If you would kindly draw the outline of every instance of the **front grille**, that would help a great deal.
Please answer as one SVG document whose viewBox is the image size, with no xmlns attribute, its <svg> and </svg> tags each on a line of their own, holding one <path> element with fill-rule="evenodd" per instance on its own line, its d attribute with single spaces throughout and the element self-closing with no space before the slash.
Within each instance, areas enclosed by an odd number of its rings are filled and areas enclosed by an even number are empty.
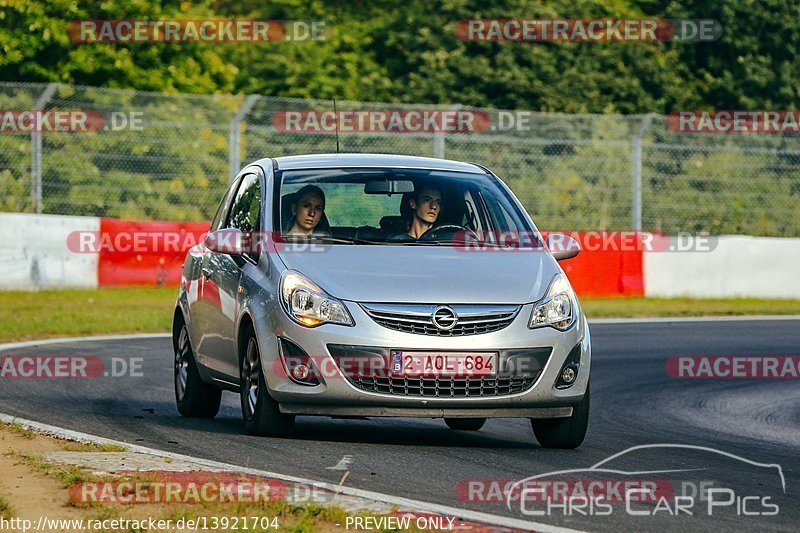
<svg viewBox="0 0 800 533">
<path fill-rule="evenodd" d="M 458 398 L 465 397 L 494 397 L 524 392 L 532 388 L 546 366 L 552 352 L 552 347 L 536 347 L 499 350 L 498 365 L 498 375 L 482 377 L 445 377 L 399 376 L 392 373 L 391 358 L 391 349 L 382 347 L 328 344 L 327 348 L 346 380 L 356 388 L 364 391 L 397 396 Z"/>
<path fill-rule="evenodd" d="M 348 377 L 349 381 L 358 388 L 365 391 L 394 395 L 418 397 L 476 397 L 501 396 L 523 392 L 531 388 L 536 381 L 536 377 L 459 378 L 420 378 L 398 377 Z"/>
<path fill-rule="evenodd" d="M 508 326 L 515 318 L 519 310 L 519 306 L 509 305 L 454 305 L 449 307 L 458 317 L 456 325 L 451 329 L 443 329 L 433 324 L 433 316 L 438 306 L 430 305 L 390 304 L 363 304 L 362 306 L 369 316 L 378 324 L 389 329 L 408 333 L 446 337 L 473 335 L 488 333 L 500 330 Z"/>
</svg>

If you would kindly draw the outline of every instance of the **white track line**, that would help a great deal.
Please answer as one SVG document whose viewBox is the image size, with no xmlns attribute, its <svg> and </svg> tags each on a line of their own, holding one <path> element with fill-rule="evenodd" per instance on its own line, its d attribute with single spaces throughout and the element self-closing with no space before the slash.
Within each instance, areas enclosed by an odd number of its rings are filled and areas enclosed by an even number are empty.
<svg viewBox="0 0 800 533">
<path fill-rule="evenodd" d="M 649 323 L 692 322 L 722 322 L 731 321 L 735 322 L 744 321 L 770 321 L 793 320 L 800 320 L 800 315 L 740 315 L 738 316 L 708 316 L 686 317 L 652 317 L 630 318 L 605 318 L 589 319 L 589 324 L 626 324 Z"/>
<path fill-rule="evenodd" d="M 92 435 L 0 413 L 0 422 L 13 423 L 49 435 L 64 439 L 101 445 L 108 444 L 120 446 L 130 451 L 175 460 L 191 462 L 203 466 L 248 474 L 261 477 L 267 477 L 289 482 L 310 485 L 347 495 L 394 505 L 403 509 L 461 518 L 465 520 L 486 524 L 547 533 L 581 533 L 576 530 L 540 523 L 463 509 L 390 495 L 287 475 L 173 453 Z"/>
<path fill-rule="evenodd" d="M 107 341 L 133 339 L 166 338 L 171 338 L 171 333 L 140 333 L 138 334 L 106 335 L 79 337 L 56 338 L 0 344 L 0 351 L 14 349 L 48 345 L 80 342 Z"/>
</svg>

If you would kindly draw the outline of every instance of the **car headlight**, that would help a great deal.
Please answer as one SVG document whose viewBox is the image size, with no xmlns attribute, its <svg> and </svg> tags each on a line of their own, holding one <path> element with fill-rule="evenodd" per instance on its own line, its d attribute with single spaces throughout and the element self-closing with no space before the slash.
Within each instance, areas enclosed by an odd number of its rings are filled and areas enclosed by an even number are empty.
<svg viewBox="0 0 800 533">
<path fill-rule="evenodd" d="M 574 323 L 576 310 L 576 297 L 564 274 L 556 274 L 544 298 L 535 304 L 529 322 L 529 328 L 534 328 L 548 326 L 561 330 L 566 330 Z"/>
<path fill-rule="evenodd" d="M 281 299 L 284 309 L 293 320 L 307 327 L 315 327 L 327 323 L 353 326 L 354 322 L 343 303 L 329 295 L 325 291 L 297 272 L 288 271 L 281 280 Z"/>
</svg>

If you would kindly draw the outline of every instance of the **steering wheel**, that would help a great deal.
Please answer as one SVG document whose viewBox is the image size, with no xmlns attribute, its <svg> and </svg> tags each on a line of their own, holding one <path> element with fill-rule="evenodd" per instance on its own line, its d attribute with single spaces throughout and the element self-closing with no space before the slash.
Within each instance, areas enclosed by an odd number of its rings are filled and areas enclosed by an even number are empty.
<svg viewBox="0 0 800 533">
<path fill-rule="evenodd" d="M 460 231 L 467 233 L 476 241 L 480 241 L 478 234 L 473 230 L 457 224 L 442 224 L 444 225 L 432 228 L 419 237 L 418 241 L 434 241 L 439 239 L 441 235 L 454 234 Z M 466 241 L 466 234 L 463 239 Z"/>
</svg>

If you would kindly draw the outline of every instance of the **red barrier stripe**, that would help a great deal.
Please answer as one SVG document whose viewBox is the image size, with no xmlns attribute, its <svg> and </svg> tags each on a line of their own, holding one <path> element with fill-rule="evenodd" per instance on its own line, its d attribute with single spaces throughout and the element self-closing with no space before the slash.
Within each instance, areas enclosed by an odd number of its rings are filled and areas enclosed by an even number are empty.
<svg viewBox="0 0 800 533">
<path fill-rule="evenodd" d="M 607 235 L 608 245 L 597 250 L 597 232 L 568 232 L 581 244 L 582 250 L 575 258 L 559 262 L 579 297 L 589 296 L 593 297 L 644 296 L 643 254 L 642 250 L 636 250 L 627 245 L 623 245 L 624 235 L 612 234 Z M 584 240 L 590 234 L 592 241 Z M 542 232 L 545 238 L 548 232 Z"/>
<path fill-rule="evenodd" d="M 200 241 L 210 227 L 205 223 L 157 222 L 126 221 L 103 218 L 100 225 L 100 245 L 98 275 L 99 286 L 140 285 L 176 285 L 180 283 L 181 267 L 186 253 L 191 246 Z M 605 297 L 622 296 L 640 296 L 644 295 L 643 252 L 625 246 L 621 235 L 606 236 L 608 245 L 598 249 L 595 241 L 584 242 L 588 232 L 570 232 L 581 244 L 583 249 L 578 256 L 560 263 L 579 296 Z M 596 239 L 597 232 L 593 232 L 592 237 Z"/>
<path fill-rule="evenodd" d="M 100 231 L 98 271 L 98 286 L 142 285 L 147 286 L 165 285 L 176 286 L 180 283 L 181 269 L 187 250 L 200 241 L 209 228 L 209 223 L 191 223 L 151 221 L 145 222 L 101 218 Z"/>
</svg>

